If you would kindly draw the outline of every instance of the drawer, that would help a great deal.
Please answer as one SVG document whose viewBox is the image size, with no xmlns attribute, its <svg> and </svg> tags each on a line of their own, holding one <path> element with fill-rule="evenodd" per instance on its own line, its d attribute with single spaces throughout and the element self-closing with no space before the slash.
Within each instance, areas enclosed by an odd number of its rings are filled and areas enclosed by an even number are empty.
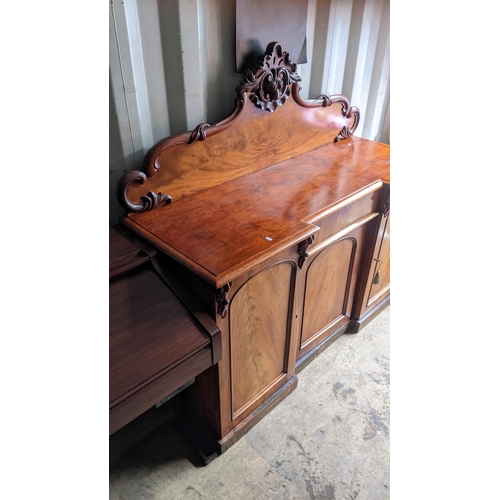
<svg viewBox="0 0 500 500">
<path fill-rule="evenodd" d="M 310 248 L 319 244 L 336 234 L 342 231 L 361 219 L 377 212 L 381 191 L 382 183 L 378 186 L 373 187 L 334 206 L 322 214 L 318 214 L 306 220 L 321 228 L 316 234 L 313 242 Z"/>
</svg>

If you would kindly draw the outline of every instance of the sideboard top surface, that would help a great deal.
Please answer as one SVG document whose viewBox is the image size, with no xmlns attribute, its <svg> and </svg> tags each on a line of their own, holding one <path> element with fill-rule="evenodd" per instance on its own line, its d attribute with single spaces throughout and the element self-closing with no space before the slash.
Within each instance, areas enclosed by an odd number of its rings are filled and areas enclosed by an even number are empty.
<svg viewBox="0 0 500 500">
<path fill-rule="evenodd" d="M 314 234 L 319 228 L 309 221 L 316 220 L 333 208 L 371 186 L 375 189 L 384 181 L 389 182 L 390 162 L 390 146 L 357 137 L 353 137 L 343 141 L 327 145 L 274 165 L 180 199 L 169 205 L 160 206 L 151 211 L 129 215 L 121 221 L 153 244 L 183 263 L 217 287 L 235 278 L 253 266 Z"/>
</svg>

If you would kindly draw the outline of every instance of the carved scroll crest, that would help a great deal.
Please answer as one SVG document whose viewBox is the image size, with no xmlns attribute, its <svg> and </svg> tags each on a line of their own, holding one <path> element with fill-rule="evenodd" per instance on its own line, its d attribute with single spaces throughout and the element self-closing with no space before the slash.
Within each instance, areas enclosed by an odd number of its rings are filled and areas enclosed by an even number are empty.
<svg viewBox="0 0 500 500">
<path fill-rule="evenodd" d="M 257 67 L 244 73 L 244 79 L 236 89 L 237 95 L 234 112 L 225 119 L 213 125 L 205 122 L 201 123 L 193 130 L 170 136 L 160 141 L 147 152 L 143 162 L 142 170 L 133 170 L 122 177 L 117 186 L 117 193 L 120 204 L 130 212 L 144 212 L 162 205 L 170 204 L 173 200 L 171 195 L 147 190 L 147 185 L 139 188 L 138 184 L 144 184 L 169 163 L 168 152 L 182 145 L 189 145 L 203 141 L 230 128 L 242 117 L 246 117 L 243 111 L 251 102 L 259 108 L 273 112 L 291 96 L 295 103 L 304 108 L 325 108 L 339 103 L 341 107 L 341 114 L 336 110 L 331 113 L 304 113 L 300 120 L 314 121 L 318 117 L 327 115 L 334 120 L 318 126 L 335 129 L 334 143 L 352 137 L 360 121 L 360 113 L 358 108 L 350 106 L 349 102 L 345 96 L 320 94 L 315 100 L 302 99 L 300 95 L 300 86 L 301 78 L 297 72 L 297 65 L 290 61 L 289 53 L 283 50 L 279 42 L 271 42 L 267 47 L 265 54 L 260 56 Z M 177 197 L 182 196 L 187 189 L 173 185 L 173 195 Z M 169 184 L 156 181 L 153 189 L 171 189 L 164 186 Z M 182 167 L 178 174 L 188 173 Z M 169 175 L 161 173 L 159 177 L 167 177 Z"/>
<path fill-rule="evenodd" d="M 266 49 L 266 53 L 260 57 L 260 65 L 252 71 L 247 69 L 244 74 L 244 81 L 237 87 L 236 91 L 240 94 L 243 92 L 251 93 L 250 98 L 252 102 L 262 109 L 273 111 L 279 106 L 283 104 L 290 95 L 290 84 L 294 83 L 298 83 L 301 79 L 297 72 L 297 64 L 290 62 L 289 53 L 283 50 L 280 44 L 276 42 L 271 42 Z"/>
</svg>

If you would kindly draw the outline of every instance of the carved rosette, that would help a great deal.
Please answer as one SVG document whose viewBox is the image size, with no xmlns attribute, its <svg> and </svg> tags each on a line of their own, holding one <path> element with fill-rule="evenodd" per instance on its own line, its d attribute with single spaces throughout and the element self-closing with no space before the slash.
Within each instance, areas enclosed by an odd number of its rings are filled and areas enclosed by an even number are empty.
<svg viewBox="0 0 500 500">
<path fill-rule="evenodd" d="M 128 197 L 127 192 L 130 184 L 137 182 L 143 184 L 147 179 L 146 174 L 141 171 L 135 170 L 128 173 L 122 177 L 117 185 L 117 196 L 121 206 L 130 211 L 138 213 L 150 210 L 160 205 L 169 204 L 173 201 L 172 197 L 161 193 L 149 192 L 141 197 L 139 203 L 132 202 Z"/>
<path fill-rule="evenodd" d="M 301 79 L 297 72 L 297 65 L 289 60 L 289 52 L 283 51 L 280 44 L 276 42 L 272 42 L 267 47 L 265 55 L 261 57 L 260 66 L 253 70 L 246 70 L 244 74 L 244 80 L 236 89 L 239 94 L 246 92 L 250 94 L 250 100 L 260 108 L 271 112 L 284 103 L 291 93 L 290 85 L 294 83 L 298 83 Z"/>
</svg>

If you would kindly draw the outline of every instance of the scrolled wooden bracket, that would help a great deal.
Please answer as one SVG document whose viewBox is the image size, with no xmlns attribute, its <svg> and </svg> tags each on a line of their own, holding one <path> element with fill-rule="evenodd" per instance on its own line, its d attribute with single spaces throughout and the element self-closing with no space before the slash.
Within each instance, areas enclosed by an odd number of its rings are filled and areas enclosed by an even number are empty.
<svg viewBox="0 0 500 500">
<path fill-rule="evenodd" d="M 290 62 L 289 53 L 282 50 L 281 45 L 277 42 L 271 42 L 267 47 L 264 55 L 259 57 L 259 64 L 253 71 L 249 70 L 245 70 L 243 82 L 235 90 L 240 94 L 246 92 L 250 94 L 251 101 L 259 108 L 273 112 L 277 107 L 282 105 L 290 95 L 290 84 L 297 83 L 302 80 L 297 71 L 297 64 Z"/>
<path fill-rule="evenodd" d="M 352 131 L 346 126 L 344 126 L 340 133 L 338 135 L 334 140 L 335 143 L 348 138 L 352 137 L 353 135 Z"/>
<path fill-rule="evenodd" d="M 163 165 L 164 167 L 166 162 L 165 157 L 168 150 L 184 145 L 189 145 L 199 141 L 203 141 L 209 137 L 224 131 L 236 122 L 241 117 L 241 112 L 248 100 L 245 94 L 236 104 L 235 109 L 229 117 L 214 125 L 205 122 L 201 123 L 192 131 L 188 131 L 178 135 L 170 136 L 160 141 L 147 152 L 143 161 L 142 170 L 134 170 L 125 174 L 118 182 L 116 191 L 118 200 L 122 207 L 131 212 L 142 212 L 154 209 L 158 206 L 171 203 L 173 200 L 172 196 L 161 193 L 157 193 L 150 191 L 143 195 L 138 202 L 134 202 L 129 199 L 128 194 L 129 189 L 133 183 L 144 184 L 148 178 L 155 176 Z"/>
<path fill-rule="evenodd" d="M 226 317 L 229 307 L 230 303 L 227 296 L 229 291 L 231 287 L 232 282 L 230 282 L 220 287 L 222 288 L 217 289 L 216 294 L 216 300 L 218 304 L 218 308 L 217 311 L 220 316 L 224 319 Z"/>
<path fill-rule="evenodd" d="M 132 212 L 138 213 L 150 210 L 160 205 L 169 204 L 173 201 L 173 197 L 161 193 L 149 192 L 141 197 L 139 203 L 132 202 L 128 197 L 127 192 L 130 185 L 136 182 L 142 184 L 147 180 L 147 176 L 143 171 L 135 170 L 124 175 L 117 184 L 117 194 L 118 200 L 122 207 Z"/>
<path fill-rule="evenodd" d="M 298 244 L 298 251 L 299 255 L 298 266 L 301 270 L 302 268 L 306 258 L 309 257 L 308 248 L 312 243 L 314 239 L 314 235 L 312 235 L 305 240 Z"/>
<path fill-rule="evenodd" d="M 354 107 L 349 107 L 346 112 L 343 106 L 342 112 L 347 119 L 354 117 L 353 123 L 351 127 L 345 126 L 343 128 L 338 135 L 334 140 L 335 143 L 348 138 L 352 137 L 354 132 L 359 124 L 360 118 L 360 112 L 357 107 L 353 106 Z"/>
</svg>

